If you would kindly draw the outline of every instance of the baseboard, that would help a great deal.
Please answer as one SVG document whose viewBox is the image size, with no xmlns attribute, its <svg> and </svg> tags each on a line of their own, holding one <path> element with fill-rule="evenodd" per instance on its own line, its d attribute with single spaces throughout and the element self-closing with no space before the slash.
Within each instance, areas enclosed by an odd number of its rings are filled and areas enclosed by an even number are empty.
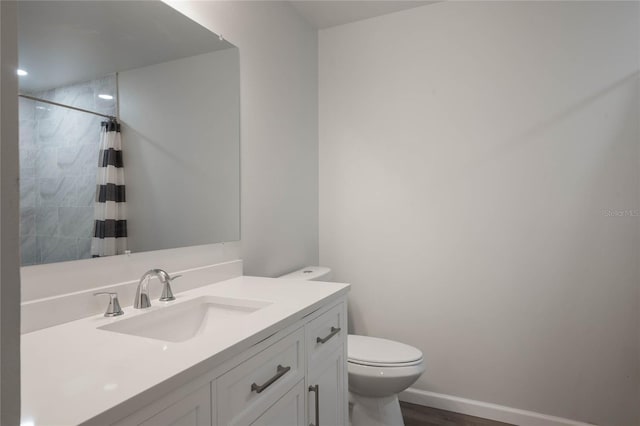
<svg viewBox="0 0 640 426">
<path fill-rule="evenodd" d="M 520 426 L 590 426 L 586 423 L 580 422 L 572 420 L 514 408 L 469 399 L 410 388 L 399 394 L 399 399 L 406 402 L 483 418 L 508 423 Z"/>
</svg>

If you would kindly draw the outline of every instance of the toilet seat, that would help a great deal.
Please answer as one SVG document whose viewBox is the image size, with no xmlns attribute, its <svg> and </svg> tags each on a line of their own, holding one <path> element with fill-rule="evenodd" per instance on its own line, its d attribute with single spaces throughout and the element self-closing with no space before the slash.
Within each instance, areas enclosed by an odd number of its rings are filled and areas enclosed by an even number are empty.
<svg viewBox="0 0 640 426">
<path fill-rule="evenodd" d="M 348 360 L 348 363 L 368 367 L 394 368 L 401 367 L 409 367 L 419 365 L 424 362 L 423 357 L 415 361 L 403 363 L 384 363 L 366 362 L 362 361 Z"/>
<path fill-rule="evenodd" d="M 348 363 L 374 367 L 407 367 L 421 364 L 423 361 L 423 355 L 421 351 L 411 346 L 395 341 L 379 338 L 357 335 L 348 335 Z"/>
</svg>

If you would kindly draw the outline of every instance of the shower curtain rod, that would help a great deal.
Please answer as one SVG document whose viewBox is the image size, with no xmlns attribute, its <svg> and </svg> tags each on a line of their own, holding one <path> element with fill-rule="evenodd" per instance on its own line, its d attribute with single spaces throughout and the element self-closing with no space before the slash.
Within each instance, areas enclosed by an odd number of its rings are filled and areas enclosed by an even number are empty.
<svg viewBox="0 0 640 426">
<path fill-rule="evenodd" d="M 117 120 L 117 117 L 96 112 L 76 107 L 59 103 L 52 101 L 35 97 L 33 96 L 23 94 L 19 94 L 18 96 L 24 98 L 53 105 L 70 109 L 91 114 L 107 118 L 113 120 Z"/>
</svg>

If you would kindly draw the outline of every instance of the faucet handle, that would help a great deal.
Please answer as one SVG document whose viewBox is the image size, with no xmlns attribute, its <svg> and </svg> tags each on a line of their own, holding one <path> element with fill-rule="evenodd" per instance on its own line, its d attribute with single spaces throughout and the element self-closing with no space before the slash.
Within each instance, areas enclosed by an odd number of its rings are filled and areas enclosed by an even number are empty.
<svg viewBox="0 0 640 426">
<path fill-rule="evenodd" d="M 170 275 L 166 274 L 166 279 L 163 283 L 163 288 L 161 296 L 159 300 L 160 301 L 170 301 L 175 300 L 175 296 L 173 295 L 172 290 L 170 284 L 172 281 L 178 278 L 182 277 L 182 275 L 168 276 Z"/>
<path fill-rule="evenodd" d="M 103 295 L 109 295 L 110 297 L 109 303 L 106 311 L 104 314 L 105 317 L 113 317 L 123 315 L 124 313 L 119 303 L 117 293 L 115 292 L 98 292 L 93 294 L 94 296 Z"/>
</svg>

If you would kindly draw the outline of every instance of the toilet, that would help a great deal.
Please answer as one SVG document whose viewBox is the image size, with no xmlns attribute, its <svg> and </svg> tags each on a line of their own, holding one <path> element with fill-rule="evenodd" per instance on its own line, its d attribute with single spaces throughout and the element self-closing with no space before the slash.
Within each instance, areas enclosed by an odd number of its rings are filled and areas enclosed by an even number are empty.
<svg viewBox="0 0 640 426">
<path fill-rule="evenodd" d="M 351 426 L 399 426 L 404 425 L 397 394 L 406 389 L 414 383 L 425 370 L 425 366 L 422 352 L 416 348 L 396 341 L 373 337 L 357 335 L 348 335 L 348 376 L 350 415 Z M 324 267 L 312 266 L 282 276 L 279 278 L 324 281 L 331 281 L 331 269 Z"/>
</svg>

